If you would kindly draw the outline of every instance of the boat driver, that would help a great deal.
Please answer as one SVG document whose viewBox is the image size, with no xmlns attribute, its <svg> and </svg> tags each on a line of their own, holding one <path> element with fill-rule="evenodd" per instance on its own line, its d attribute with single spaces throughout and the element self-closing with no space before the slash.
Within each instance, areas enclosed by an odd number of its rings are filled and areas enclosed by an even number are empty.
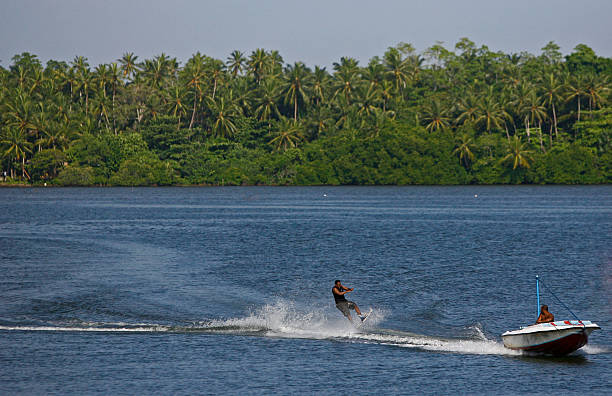
<svg viewBox="0 0 612 396">
<path fill-rule="evenodd" d="M 537 319 L 536 324 L 554 322 L 554 315 L 550 312 L 548 310 L 548 306 L 546 305 L 542 305 L 539 317 Z"/>
</svg>

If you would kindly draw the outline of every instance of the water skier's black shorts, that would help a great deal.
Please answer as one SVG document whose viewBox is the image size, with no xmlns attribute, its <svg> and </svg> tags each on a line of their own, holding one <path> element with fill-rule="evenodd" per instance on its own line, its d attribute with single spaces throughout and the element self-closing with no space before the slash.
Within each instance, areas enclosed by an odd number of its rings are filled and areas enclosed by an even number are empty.
<svg viewBox="0 0 612 396">
<path fill-rule="evenodd" d="M 342 301 L 337 303 L 336 306 L 343 314 L 343 315 L 348 317 L 350 313 L 350 309 L 355 309 L 355 303 L 351 301 L 347 300 L 346 301 Z"/>
</svg>

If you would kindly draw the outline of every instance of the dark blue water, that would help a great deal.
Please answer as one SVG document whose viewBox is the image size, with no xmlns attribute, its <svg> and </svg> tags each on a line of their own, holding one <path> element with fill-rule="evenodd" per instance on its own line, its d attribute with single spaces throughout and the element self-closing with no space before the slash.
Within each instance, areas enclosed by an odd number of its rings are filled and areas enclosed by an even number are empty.
<svg viewBox="0 0 612 396">
<path fill-rule="evenodd" d="M 0 393 L 5 394 L 272 394 L 341 392 L 355 394 L 544 394 L 549 392 L 599 394 L 612 392 L 612 186 L 592 187 L 348 187 L 283 188 L 1 189 L 0 198 Z M 533 322 L 536 316 L 535 274 L 544 280 L 542 299 L 559 320 L 574 318 L 550 293 L 550 289 L 582 319 L 596 321 L 603 329 L 592 334 L 588 345 L 570 357 L 558 358 L 527 356 L 504 348 L 499 334 Z M 330 290 L 335 278 L 356 290 L 347 296 L 372 314 L 363 327 L 352 326 L 334 306 Z"/>
</svg>

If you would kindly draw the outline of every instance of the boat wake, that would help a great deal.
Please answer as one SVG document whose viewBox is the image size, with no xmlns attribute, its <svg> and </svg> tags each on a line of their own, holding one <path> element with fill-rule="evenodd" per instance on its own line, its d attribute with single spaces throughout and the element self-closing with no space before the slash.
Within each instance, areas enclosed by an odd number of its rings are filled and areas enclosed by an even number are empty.
<svg viewBox="0 0 612 396">
<path fill-rule="evenodd" d="M 368 321 L 363 324 L 354 325 L 327 307 L 318 308 L 308 311 L 300 311 L 290 302 L 276 302 L 253 310 L 243 317 L 197 321 L 183 324 L 168 325 L 145 323 L 127 323 L 119 322 L 111 323 L 89 322 L 49 323 L 42 325 L 0 325 L 0 331 L 92 332 L 115 333 L 192 333 L 238 335 L 263 337 L 331 340 L 331 341 L 382 345 L 426 351 L 468 354 L 522 356 L 522 352 L 505 348 L 501 342 L 487 338 L 479 325 L 471 326 L 466 330 L 471 335 L 459 338 L 443 338 L 390 329 L 379 328 L 377 325 L 385 319 L 386 311 L 374 308 Z M 610 353 L 610 349 L 588 345 L 582 350 L 588 354 Z"/>
</svg>

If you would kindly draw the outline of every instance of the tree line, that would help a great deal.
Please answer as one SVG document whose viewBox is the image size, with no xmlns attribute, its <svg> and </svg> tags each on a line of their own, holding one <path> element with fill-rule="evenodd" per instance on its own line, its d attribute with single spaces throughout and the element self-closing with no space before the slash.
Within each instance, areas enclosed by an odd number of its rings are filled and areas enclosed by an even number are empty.
<svg viewBox="0 0 612 396">
<path fill-rule="evenodd" d="M 319 66 L 312 68 L 301 62 L 285 64 L 279 52 L 257 49 L 248 54 L 235 50 L 223 61 L 197 52 L 183 64 L 164 53 L 142 61 L 131 52 L 111 63 L 93 66 L 81 55 L 69 62 L 49 60 L 44 67 L 36 55 L 25 53 L 14 56 L 8 68 L 0 67 L 0 127 L 1 167 L 7 174 L 4 183 L 52 183 L 60 185 L 173 185 L 196 184 L 218 185 L 263 184 L 412 184 L 609 183 L 612 179 L 612 59 L 599 56 L 585 44 L 578 45 L 571 54 L 563 56 L 554 42 L 547 43 L 540 55 L 494 52 L 463 37 L 451 50 L 438 43 L 418 54 L 410 44 L 400 43 L 361 66 L 355 58 L 341 57 L 330 70 Z"/>
</svg>

